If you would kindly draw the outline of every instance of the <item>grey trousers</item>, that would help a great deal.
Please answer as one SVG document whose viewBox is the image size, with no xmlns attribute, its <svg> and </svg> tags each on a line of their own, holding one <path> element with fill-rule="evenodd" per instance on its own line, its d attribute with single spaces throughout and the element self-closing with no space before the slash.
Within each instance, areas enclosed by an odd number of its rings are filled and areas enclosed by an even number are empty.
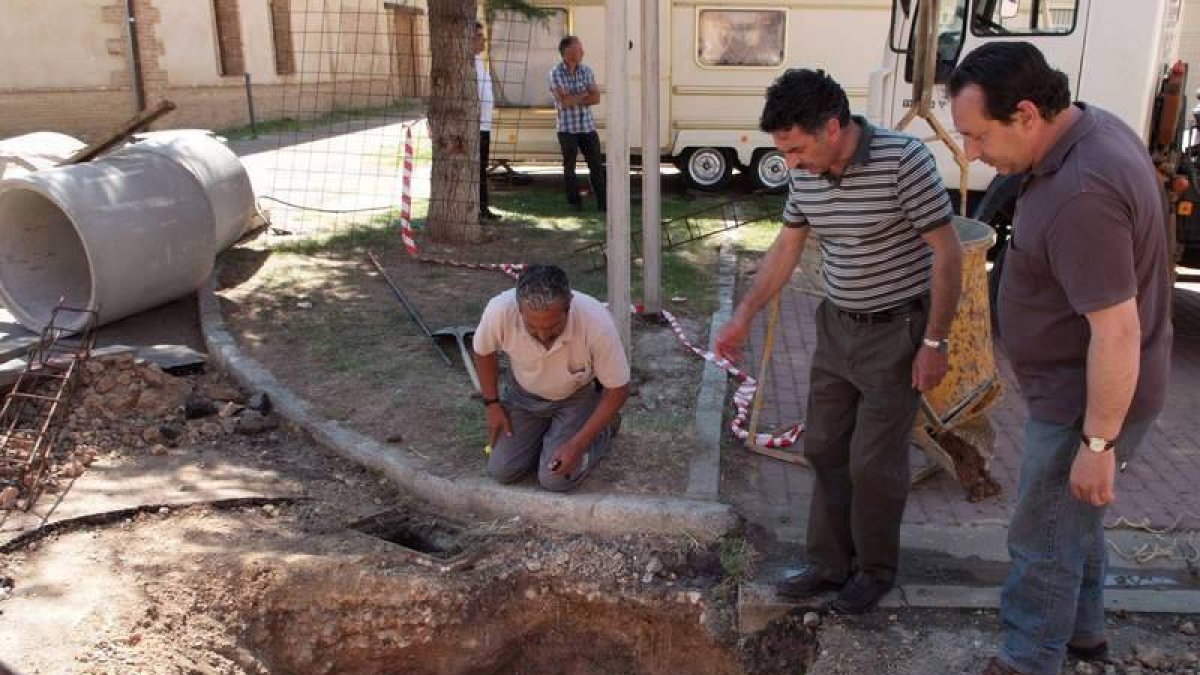
<svg viewBox="0 0 1200 675">
<path fill-rule="evenodd" d="M 545 489 L 559 492 L 571 490 L 588 474 L 602 456 L 608 452 L 615 432 L 615 425 L 610 425 L 594 439 L 575 473 L 565 476 L 551 474 L 549 465 L 556 450 L 578 432 L 597 408 L 602 394 L 593 384 L 585 385 L 568 398 L 557 401 L 547 400 L 527 392 L 510 379 L 501 399 L 508 414 L 513 436 L 501 436 L 494 445 L 487 467 L 489 475 L 502 483 L 515 482 L 532 470 L 536 470 L 538 482 Z"/>
<path fill-rule="evenodd" d="M 910 485 L 909 450 L 911 433 L 920 399 L 910 380 L 912 363 L 924 331 L 927 310 L 919 309 L 882 323 L 858 323 L 826 300 L 821 303 L 816 313 L 817 345 L 812 361 L 810 394 L 804 436 L 804 453 L 814 469 L 815 483 L 808 518 L 807 551 L 810 563 L 822 570 L 827 577 L 838 582 L 858 569 L 881 581 L 894 580 L 898 563 L 900 525 Z"/>
</svg>

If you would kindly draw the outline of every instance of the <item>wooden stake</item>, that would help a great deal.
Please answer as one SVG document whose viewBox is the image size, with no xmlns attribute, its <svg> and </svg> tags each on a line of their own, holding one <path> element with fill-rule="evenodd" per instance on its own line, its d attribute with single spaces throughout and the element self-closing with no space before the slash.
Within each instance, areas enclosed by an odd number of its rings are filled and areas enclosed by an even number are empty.
<svg viewBox="0 0 1200 675">
<path fill-rule="evenodd" d="M 764 395 L 767 372 L 773 348 L 774 337 L 779 318 L 782 290 L 774 295 L 771 300 L 767 326 L 755 393 L 752 405 L 747 444 L 749 448 L 757 450 L 756 438 Z"/>
</svg>

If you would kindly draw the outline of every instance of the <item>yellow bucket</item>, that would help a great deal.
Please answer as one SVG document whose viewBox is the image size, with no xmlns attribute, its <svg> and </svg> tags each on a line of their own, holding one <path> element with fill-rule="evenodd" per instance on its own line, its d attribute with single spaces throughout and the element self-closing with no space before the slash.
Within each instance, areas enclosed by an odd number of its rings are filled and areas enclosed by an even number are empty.
<svg viewBox="0 0 1200 675">
<path fill-rule="evenodd" d="M 963 249 L 962 295 L 950 332 L 949 367 L 947 374 L 940 384 L 926 394 L 927 402 L 948 426 L 956 426 L 983 413 L 998 401 L 1001 389 L 993 348 L 986 262 L 986 253 L 995 241 L 995 234 L 991 227 L 980 221 L 954 216 L 952 223 L 958 233 Z"/>
</svg>

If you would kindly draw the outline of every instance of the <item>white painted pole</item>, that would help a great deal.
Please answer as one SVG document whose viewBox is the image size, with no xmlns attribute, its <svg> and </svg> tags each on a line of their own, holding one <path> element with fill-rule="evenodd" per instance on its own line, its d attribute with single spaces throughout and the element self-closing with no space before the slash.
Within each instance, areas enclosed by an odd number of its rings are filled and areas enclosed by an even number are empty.
<svg viewBox="0 0 1200 675">
<path fill-rule="evenodd" d="M 660 102 L 659 3 L 654 0 L 642 0 L 642 102 L 642 206 L 643 300 L 646 313 L 659 313 L 662 309 L 661 196 L 660 155 Z"/>
<path fill-rule="evenodd" d="M 627 354 L 631 352 L 630 321 L 630 230 L 629 225 L 630 205 L 629 148 L 627 116 L 628 112 L 629 71 L 628 64 L 628 13 L 626 0 L 608 0 L 607 5 L 607 64 L 605 80 L 607 87 L 607 106 L 605 120 L 607 135 L 607 263 L 608 303 Z"/>
</svg>

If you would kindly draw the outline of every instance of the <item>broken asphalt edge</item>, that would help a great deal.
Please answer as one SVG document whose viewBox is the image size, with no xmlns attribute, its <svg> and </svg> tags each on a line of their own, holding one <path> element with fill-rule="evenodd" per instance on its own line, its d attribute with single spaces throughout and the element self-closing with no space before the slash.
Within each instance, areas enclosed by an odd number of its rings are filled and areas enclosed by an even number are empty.
<svg viewBox="0 0 1200 675">
<path fill-rule="evenodd" d="M 266 392 L 271 398 L 278 414 L 290 423 L 307 431 L 316 441 L 345 458 L 382 473 L 400 488 L 449 514 L 469 512 L 495 518 L 519 517 L 561 531 L 614 535 L 627 534 L 688 535 L 701 541 L 713 541 L 740 525 L 740 519 L 730 505 L 715 501 L 681 498 L 589 493 L 585 492 L 561 494 L 530 487 L 504 486 L 483 478 L 449 479 L 428 473 L 402 449 L 378 441 L 316 414 L 311 405 L 277 380 L 261 363 L 244 353 L 227 328 L 215 293 L 220 262 L 205 286 L 198 291 L 201 329 L 211 360 L 249 390 Z"/>
</svg>

